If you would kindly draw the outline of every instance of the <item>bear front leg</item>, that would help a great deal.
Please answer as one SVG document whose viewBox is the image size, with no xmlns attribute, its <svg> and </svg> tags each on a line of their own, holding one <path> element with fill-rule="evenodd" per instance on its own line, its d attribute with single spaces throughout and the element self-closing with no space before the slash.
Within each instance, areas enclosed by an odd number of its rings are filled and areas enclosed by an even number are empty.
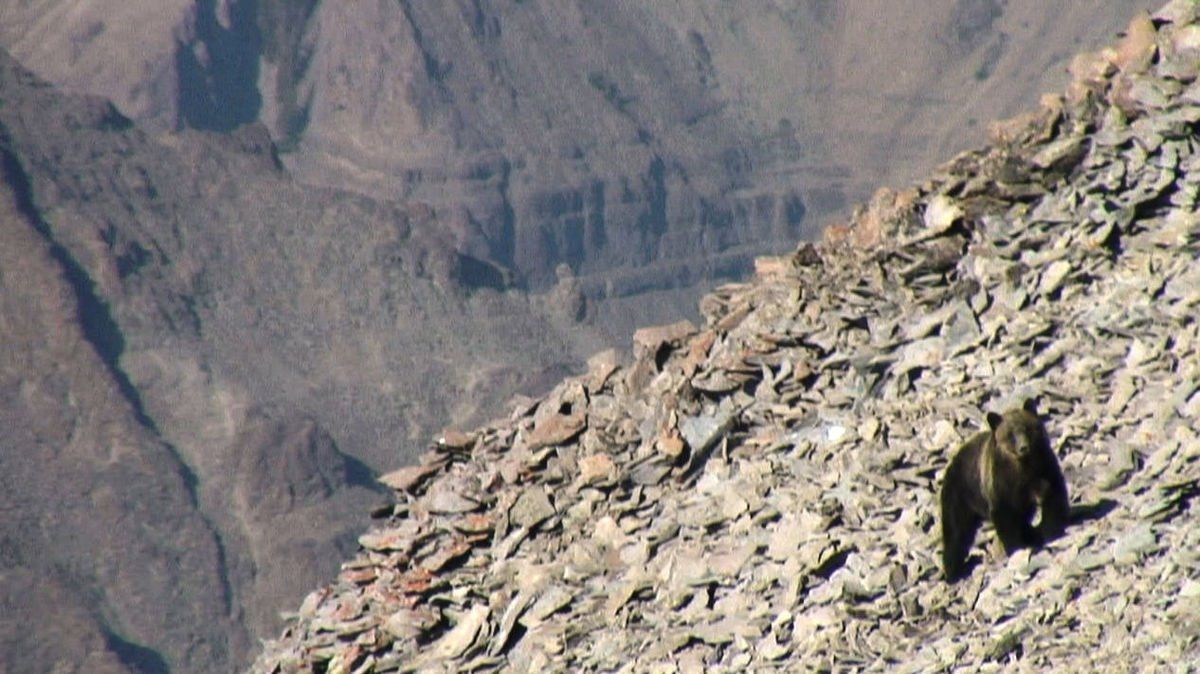
<svg viewBox="0 0 1200 674">
<path fill-rule="evenodd" d="M 1049 541 L 1062 535 L 1065 531 L 1070 515 L 1069 500 L 1065 481 L 1056 466 L 1056 474 L 1052 476 L 1041 502 L 1041 517 L 1040 528 L 1043 539 Z"/>
<path fill-rule="evenodd" d="M 1032 513 L 1012 509 L 1001 506 L 993 509 L 991 517 L 999 538 L 1007 555 L 1011 555 L 1019 549 L 1024 547 L 1035 548 L 1041 547 L 1043 540 L 1041 534 L 1031 525 Z"/>
</svg>

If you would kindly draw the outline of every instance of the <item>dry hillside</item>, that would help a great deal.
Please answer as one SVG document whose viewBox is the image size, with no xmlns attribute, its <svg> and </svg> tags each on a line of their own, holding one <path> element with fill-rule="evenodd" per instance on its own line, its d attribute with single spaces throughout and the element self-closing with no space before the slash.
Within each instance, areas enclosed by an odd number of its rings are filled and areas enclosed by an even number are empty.
<svg viewBox="0 0 1200 674">
<path fill-rule="evenodd" d="M 992 126 L 988 146 L 959 155 L 912 188 L 882 191 L 819 244 L 758 261 L 753 281 L 720 287 L 702 300 L 703 326 L 685 322 L 637 331 L 631 360 L 609 351 L 593 357 L 588 373 L 516 406 L 508 417 L 468 432 L 446 431 L 418 463 L 382 477 L 397 497 L 333 583 L 310 594 L 281 638 L 267 645 L 253 672 L 533 671 L 1186 671 L 1200 661 L 1200 530 L 1193 525 L 1200 486 L 1200 265 L 1200 147 L 1200 7 L 1190 0 L 1175 0 L 1152 16 L 1139 14 L 1115 47 L 1075 57 L 1066 93 L 1045 97 L 1036 111 Z M 981 426 L 985 410 L 1002 410 L 1031 396 L 1039 400 L 1071 490 L 1072 525 L 1046 548 L 1003 558 L 990 549 L 990 527 L 977 548 L 970 578 L 954 587 L 941 580 L 936 502 L 937 479 L 954 449 Z"/>
<path fill-rule="evenodd" d="M 650 2 L 414 0 L 20 0 L 0 3 L 0 428 L 0 672 L 97 671 L 186 674 L 241 669 L 284 624 L 278 614 L 335 573 L 385 494 L 375 475 L 417 459 L 426 438 L 447 424 L 468 428 L 494 417 L 514 392 L 540 393 L 581 368 L 589 353 L 626 341 L 635 326 L 699 318 L 695 300 L 718 279 L 746 278 L 756 255 L 789 250 L 886 178 L 895 185 L 983 138 L 987 120 L 1010 114 L 1065 83 L 1072 53 L 1108 42 L 1135 11 L 1160 0 L 903 0 L 887 3 L 774 0 Z"/>
</svg>

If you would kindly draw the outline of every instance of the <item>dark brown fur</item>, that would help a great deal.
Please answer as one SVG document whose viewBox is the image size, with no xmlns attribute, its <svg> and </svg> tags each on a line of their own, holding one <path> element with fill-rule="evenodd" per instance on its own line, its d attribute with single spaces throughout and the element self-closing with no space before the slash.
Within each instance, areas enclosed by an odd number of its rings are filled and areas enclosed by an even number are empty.
<svg viewBox="0 0 1200 674">
<path fill-rule="evenodd" d="M 943 565 L 947 580 L 953 582 L 961 578 L 979 525 L 986 519 L 991 520 L 1007 555 L 1022 547 L 1039 547 L 1062 532 L 1068 521 L 1069 505 L 1066 483 L 1044 427 L 1030 401 L 1024 407 L 1010 410 L 1003 415 L 992 413 L 987 414 L 990 429 L 974 436 L 961 447 L 946 470 L 941 492 L 943 547 Z M 1036 528 L 1031 524 L 1040 504 L 1041 525 Z"/>
</svg>

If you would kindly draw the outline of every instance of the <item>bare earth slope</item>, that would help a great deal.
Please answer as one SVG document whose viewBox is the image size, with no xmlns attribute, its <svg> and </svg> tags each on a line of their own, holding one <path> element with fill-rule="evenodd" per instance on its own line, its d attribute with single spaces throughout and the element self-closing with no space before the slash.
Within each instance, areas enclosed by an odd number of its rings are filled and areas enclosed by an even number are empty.
<svg viewBox="0 0 1200 674">
<path fill-rule="evenodd" d="M 759 259 L 753 281 L 721 287 L 702 301 L 703 327 L 683 323 L 637 331 L 632 363 L 606 352 L 591 359 L 590 370 L 484 428 L 439 437 L 420 464 L 383 476 L 398 501 L 387 521 L 358 539 L 362 548 L 332 584 L 308 595 L 291 627 L 259 657 L 254 672 L 521 671 L 949 671 L 1185 671 L 1200 660 L 1200 532 L 1193 523 L 1200 486 L 1200 322 L 1200 214 L 1200 5 L 1175 0 L 1153 16 L 1139 15 L 1115 48 L 1074 59 L 1074 80 L 1063 96 L 1047 96 L 1036 111 L 993 127 L 990 146 L 957 156 L 911 190 L 882 190 L 848 225 L 784 257 Z M 951 588 L 938 567 L 937 479 L 954 449 L 981 426 L 984 410 L 1002 410 L 1030 396 L 1039 398 L 1071 489 L 1073 523 L 1045 549 L 1004 558 L 986 550 L 993 534 L 986 528 L 969 580 Z"/>
</svg>

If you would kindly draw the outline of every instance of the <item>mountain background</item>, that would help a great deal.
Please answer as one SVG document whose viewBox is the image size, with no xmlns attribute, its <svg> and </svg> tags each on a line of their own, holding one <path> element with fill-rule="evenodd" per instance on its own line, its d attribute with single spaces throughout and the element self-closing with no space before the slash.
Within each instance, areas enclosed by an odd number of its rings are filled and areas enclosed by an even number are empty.
<svg viewBox="0 0 1200 674">
<path fill-rule="evenodd" d="M 879 184 L 901 184 L 984 137 L 988 122 L 1032 106 L 1039 92 L 1061 89 L 1071 55 L 1107 43 L 1146 2 L 950 0 L 888 3 L 790 2 L 603 4 L 581 2 L 201 1 L 142 2 L 41 0 L 0 4 L 0 415 L 0 668 L 8 671 L 202 672 L 240 669 L 279 627 L 278 613 L 333 573 L 366 524 L 364 512 L 385 498 L 373 475 L 413 461 L 439 429 L 486 421 L 512 394 L 541 392 L 605 345 L 627 346 L 632 327 L 695 316 L 695 299 L 717 279 L 739 277 L 756 255 L 786 250 L 840 218 Z"/>
</svg>

